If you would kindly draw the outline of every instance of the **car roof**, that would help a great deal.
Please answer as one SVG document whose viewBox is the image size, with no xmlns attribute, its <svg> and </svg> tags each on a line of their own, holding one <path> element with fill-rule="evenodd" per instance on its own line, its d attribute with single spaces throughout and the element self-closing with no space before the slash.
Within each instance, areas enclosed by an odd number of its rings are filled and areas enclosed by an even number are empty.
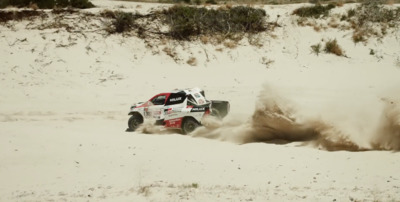
<svg viewBox="0 0 400 202">
<path fill-rule="evenodd" d="M 200 93 L 202 90 L 200 88 L 195 87 L 195 88 L 179 89 L 175 89 L 169 93 L 187 93 L 185 94 Z"/>
</svg>

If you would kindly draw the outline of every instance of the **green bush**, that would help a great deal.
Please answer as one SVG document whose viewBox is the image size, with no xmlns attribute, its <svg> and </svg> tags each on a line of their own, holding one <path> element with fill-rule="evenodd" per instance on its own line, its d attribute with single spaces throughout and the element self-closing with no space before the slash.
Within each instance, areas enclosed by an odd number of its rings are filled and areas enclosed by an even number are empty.
<svg viewBox="0 0 400 202">
<path fill-rule="evenodd" d="M 335 5 L 333 4 L 329 4 L 325 6 L 319 5 L 321 4 L 317 4 L 313 6 L 303 7 L 301 7 L 294 10 L 292 14 L 295 15 L 297 15 L 301 17 L 307 17 L 320 18 L 321 16 L 325 17 L 329 15 L 329 11 L 334 8 L 335 8 Z"/>
<path fill-rule="evenodd" d="M 93 4 L 88 0 L 70 0 L 70 6 L 76 8 L 84 9 L 91 8 L 95 7 L 94 4 Z"/>
<path fill-rule="evenodd" d="M 173 3 L 181 3 L 190 4 L 191 2 L 191 0 L 173 0 Z"/>
<path fill-rule="evenodd" d="M 257 9 L 249 7 L 240 6 L 218 10 L 185 6 L 175 6 L 163 11 L 164 17 L 164 21 L 170 28 L 170 36 L 177 39 L 188 39 L 192 36 L 197 36 L 201 34 L 217 34 L 221 33 L 225 34 L 249 32 L 258 32 L 266 30 L 265 18 L 268 17 L 263 9 Z"/>
<path fill-rule="evenodd" d="M 16 12 L 12 11 L 2 10 L 0 10 L 0 22 L 17 21 L 25 19 L 29 19 L 33 17 L 36 17 L 41 16 L 45 17 L 47 16 L 45 12 L 41 11 L 29 10 L 24 10 Z"/>
<path fill-rule="evenodd" d="M 201 8 L 176 6 L 172 7 L 163 13 L 166 15 L 166 22 L 170 27 L 170 33 L 172 37 L 182 39 L 190 37 L 190 36 L 200 34 L 200 29 L 201 24 L 199 19 L 202 14 L 207 12 L 207 8 Z"/>
<path fill-rule="evenodd" d="M 343 19 L 349 22 L 354 30 L 352 38 L 354 43 L 365 42 L 372 36 L 382 36 L 386 35 L 386 27 L 398 27 L 400 23 L 400 8 L 393 9 L 392 7 L 388 7 L 384 5 L 384 1 L 380 0 L 366 0 L 361 4 L 354 9 L 347 10 L 347 16 Z M 379 33 L 375 31 L 380 27 L 381 32 Z"/>
<path fill-rule="evenodd" d="M 360 26 L 368 22 L 383 23 L 388 23 L 395 22 L 397 23 L 400 19 L 400 9 L 394 9 L 388 8 L 381 4 L 379 0 L 375 1 L 369 0 L 364 2 L 364 3 L 357 7 L 357 11 L 355 15 L 356 18 Z"/>
<path fill-rule="evenodd" d="M 347 17 L 350 18 L 356 15 L 356 10 L 354 9 L 349 9 L 347 12 Z"/>
<path fill-rule="evenodd" d="M 130 31 L 136 31 L 139 37 L 152 36 L 165 36 L 180 40 L 189 40 L 193 37 L 197 37 L 201 35 L 206 35 L 223 36 L 224 39 L 240 40 L 245 33 L 256 33 L 264 31 L 268 28 L 266 21 L 267 15 L 263 9 L 258 9 L 240 6 L 234 7 L 225 7 L 217 9 L 208 9 L 204 7 L 199 8 L 197 7 L 179 5 L 168 8 L 161 11 L 157 11 L 146 15 L 127 13 L 119 11 L 115 12 L 107 10 L 99 14 L 103 17 L 112 19 L 111 23 L 107 30 L 110 33 L 120 33 Z M 162 23 L 163 27 L 167 25 L 169 29 L 166 31 L 155 28 L 151 26 L 152 22 Z M 142 21 L 136 21 L 139 19 L 146 19 L 144 25 Z M 215 38 L 218 42 L 222 42 L 219 39 Z"/>
<path fill-rule="evenodd" d="M 115 29 L 115 32 L 120 33 L 130 30 L 134 23 L 134 19 L 132 13 L 118 12 L 116 12 L 115 15 L 115 20 L 113 21 L 113 25 Z"/>
<path fill-rule="evenodd" d="M 204 3 L 216 5 L 217 4 L 216 0 L 206 0 L 206 2 Z"/>
<path fill-rule="evenodd" d="M 135 21 L 139 18 L 145 17 L 146 16 L 137 13 L 133 14 L 135 13 L 116 11 L 106 10 L 100 13 L 100 17 L 108 18 L 112 19 L 111 26 L 106 29 L 110 33 L 121 33 L 130 31 L 136 28 L 138 32 L 143 32 L 146 26 L 147 25 L 140 25 Z M 152 18 L 155 16 L 150 15 L 146 17 Z M 155 19 L 151 19 L 149 20 L 153 20 Z"/>
<path fill-rule="evenodd" d="M 0 0 L 0 8 L 4 8 L 8 6 L 12 6 L 19 7 L 28 6 L 30 2 L 30 0 Z"/>
<path fill-rule="evenodd" d="M 36 1 L 32 1 L 32 3 L 36 3 L 39 8 L 54 8 L 57 3 L 57 1 L 55 0 L 34 0 Z"/>
</svg>

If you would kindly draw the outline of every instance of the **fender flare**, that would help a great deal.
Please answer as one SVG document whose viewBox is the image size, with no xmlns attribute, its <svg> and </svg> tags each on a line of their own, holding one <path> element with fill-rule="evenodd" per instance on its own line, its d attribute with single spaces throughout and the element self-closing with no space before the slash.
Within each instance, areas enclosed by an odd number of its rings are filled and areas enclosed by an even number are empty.
<svg viewBox="0 0 400 202">
<path fill-rule="evenodd" d="M 182 122 L 180 123 L 184 124 L 182 123 L 187 119 L 192 119 L 197 122 L 200 126 L 202 126 L 201 121 L 200 123 L 197 119 L 192 116 L 185 116 L 182 118 Z"/>
<path fill-rule="evenodd" d="M 136 111 L 132 111 L 128 113 L 128 115 L 132 115 L 136 114 L 140 115 L 143 119 L 144 121 L 144 116 L 140 113 Z"/>
</svg>

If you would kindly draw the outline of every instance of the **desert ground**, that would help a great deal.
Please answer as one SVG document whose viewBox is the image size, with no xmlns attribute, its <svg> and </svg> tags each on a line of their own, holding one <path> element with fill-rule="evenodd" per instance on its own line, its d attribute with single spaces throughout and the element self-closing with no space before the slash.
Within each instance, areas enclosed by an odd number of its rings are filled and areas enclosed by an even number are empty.
<svg viewBox="0 0 400 202">
<path fill-rule="evenodd" d="M 156 42 L 127 34 L 108 34 L 100 28 L 106 23 L 100 19 L 87 21 L 78 13 L 66 14 L 62 17 L 53 15 L 48 19 L 28 19 L 0 23 L 0 201 L 400 201 L 400 32 L 398 28 L 389 29 L 385 36 L 369 38 L 366 42 L 355 44 L 352 39 L 352 30 L 329 27 L 330 18 L 316 21 L 323 27 L 321 31 L 309 26 L 298 25 L 296 16 L 290 15 L 294 9 L 309 4 L 257 5 L 269 14 L 268 21 L 280 24 L 274 30 L 254 36 L 258 46 L 251 45 L 251 40 L 243 39 L 235 45 L 205 43 L 199 40 L 187 41 L 164 40 Z M 129 108 L 132 103 L 147 100 L 157 93 L 197 86 L 205 90 L 208 99 L 228 100 L 232 106 L 229 115 L 222 121 L 211 120 L 209 127 L 201 127 L 188 136 L 146 124 L 137 131 L 130 133 L 126 132 Z M 96 7 L 81 12 L 98 13 L 106 9 L 145 13 L 171 6 L 164 4 L 101 0 L 92 0 Z M 345 57 L 324 53 L 314 54 L 309 46 L 335 38 L 344 51 Z M 333 15 L 342 13 L 358 4 L 346 4 L 333 10 Z M 55 26 L 49 27 L 54 22 L 71 25 L 73 31 Z M 314 131 L 312 140 L 298 138 L 308 131 Z"/>
</svg>

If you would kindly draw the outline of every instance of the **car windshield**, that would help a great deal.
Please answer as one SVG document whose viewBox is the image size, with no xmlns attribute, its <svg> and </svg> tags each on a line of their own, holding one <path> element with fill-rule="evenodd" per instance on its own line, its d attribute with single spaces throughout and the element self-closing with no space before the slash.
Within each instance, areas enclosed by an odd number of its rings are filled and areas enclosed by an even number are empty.
<svg viewBox="0 0 400 202">
<path fill-rule="evenodd" d="M 163 105 L 165 103 L 166 97 L 165 95 L 160 95 L 150 101 L 155 105 Z"/>
</svg>

